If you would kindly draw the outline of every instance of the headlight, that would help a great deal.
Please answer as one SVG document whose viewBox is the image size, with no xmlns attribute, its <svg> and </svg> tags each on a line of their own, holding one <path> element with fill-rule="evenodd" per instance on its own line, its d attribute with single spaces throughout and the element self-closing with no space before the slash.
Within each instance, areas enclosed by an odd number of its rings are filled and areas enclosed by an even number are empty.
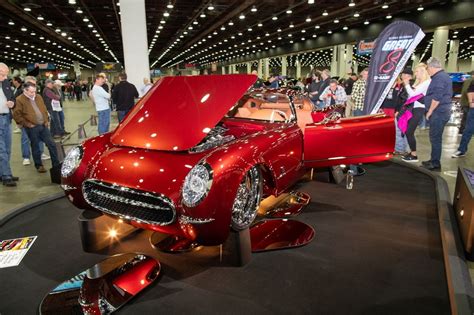
<svg viewBox="0 0 474 315">
<path fill-rule="evenodd" d="M 62 165 L 61 172 L 62 177 L 66 177 L 72 174 L 80 164 L 83 154 L 83 150 L 81 146 L 77 146 L 77 147 L 72 148 L 68 153 L 65 158 Z"/>
<path fill-rule="evenodd" d="M 192 168 L 186 177 L 184 183 L 182 192 L 183 202 L 187 207 L 193 207 L 199 204 L 207 195 L 211 187 L 213 179 L 212 175 L 213 171 L 211 167 L 206 163 L 202 163 L 204 164 L 199 164 Z"/>
</svg>

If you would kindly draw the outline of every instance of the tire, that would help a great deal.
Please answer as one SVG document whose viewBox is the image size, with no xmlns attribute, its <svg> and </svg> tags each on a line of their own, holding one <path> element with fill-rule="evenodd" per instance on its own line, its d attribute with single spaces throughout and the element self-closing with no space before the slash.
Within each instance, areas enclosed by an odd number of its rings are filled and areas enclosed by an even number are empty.
<svg viewBox="0 0 474 315">
<path fill-rule="evenodd" d="M 260 169 L 256 166 L 253 166 L 245 175 L 238 187 L 231 214 L 231 227 L 237 231 L 243 230 L 249 227 L 255 219 L 260 202 L 262 191 L 262 177 Z"/>
</svg>

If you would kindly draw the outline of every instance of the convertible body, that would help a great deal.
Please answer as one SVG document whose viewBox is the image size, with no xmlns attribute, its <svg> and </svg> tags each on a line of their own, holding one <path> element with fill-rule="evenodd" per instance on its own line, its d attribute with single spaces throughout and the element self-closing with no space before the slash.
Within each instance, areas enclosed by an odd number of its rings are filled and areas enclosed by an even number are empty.
<svg viewBox="0 0 474 315">
<path fill-rule="evenodd" d="M 231 228 L 238 230 L 248 227 L 255 219 L 261 198 L 272 195 L 276 196 L 290 189 L 311 167 L 325 167 L 342 164 L 377 162 L 391 157 L 395 140 L 393 119 L 382 114 L 351 118 L 315 120 L 309 100 L 302 96 L 287 96 L 284 90 L 248 90 L 257 78 L 252 75 L 216 75 L 211 76 L 167 77 L 159 81 L 135 106 L 115 131 L 88 140 L 70 152 L 63 163 L 62 186 L 71 202 L 80 209 L 93 209 L 122 220 L 137 227 L 186 238 L 204 245 L 220 244 L 225 241 Z"/>
</svg>

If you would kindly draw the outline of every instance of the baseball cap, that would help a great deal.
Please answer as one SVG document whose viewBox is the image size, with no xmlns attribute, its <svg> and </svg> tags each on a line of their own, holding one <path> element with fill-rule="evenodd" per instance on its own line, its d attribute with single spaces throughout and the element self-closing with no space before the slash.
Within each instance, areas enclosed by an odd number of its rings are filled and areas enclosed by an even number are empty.
<svg viewBox="0 0 474 315">
<path fill-rule="evenodd" d="M 46 79 L 45 82 L 45 84 L 52 83 L 54 83 L 54 81 L 50 79 Z"/>
<path fill-rule="evenodd" d="M 61 82 L 63 81 L 57 80 L 55 80 L 54 83 L 56 85 L 62 86 L 65 85 Z"/>
</svg>

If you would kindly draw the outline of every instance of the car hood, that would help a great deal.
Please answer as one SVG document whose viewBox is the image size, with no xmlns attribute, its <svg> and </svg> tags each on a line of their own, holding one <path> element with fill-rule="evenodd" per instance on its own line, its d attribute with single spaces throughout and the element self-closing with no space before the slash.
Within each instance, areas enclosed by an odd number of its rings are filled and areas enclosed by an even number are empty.
<svg viewBox="0 0 474 315">
<path fill-rule="evenodd" d="M 162 79 L 140 100 L 114 132 L 111 138 L 111 142 L 117 145 L 156 150 L 175 151 L 187 150 L 197 145 L 206 135 L 223 117 L 257 79 L 256 75 L 206 75 L 204 76 L 184 76 L 166 77 Z"/>
</svg>

